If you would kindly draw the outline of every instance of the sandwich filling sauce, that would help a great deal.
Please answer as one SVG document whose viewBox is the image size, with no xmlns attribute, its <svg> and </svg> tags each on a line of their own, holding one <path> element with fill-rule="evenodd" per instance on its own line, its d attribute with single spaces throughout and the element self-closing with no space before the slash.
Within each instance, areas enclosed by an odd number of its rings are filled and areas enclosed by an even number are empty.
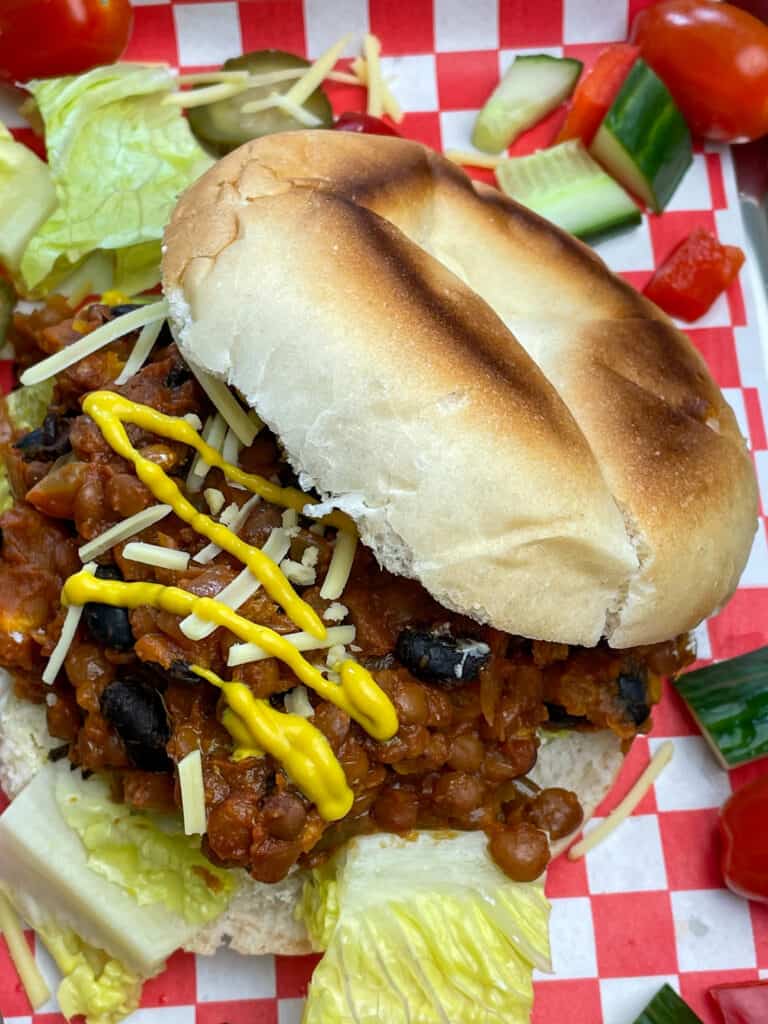
<svg viewBox="0 0 768 1024">
<path fill-rule="evenodd" d="M 0 517 L 0 663 L 12 672 L 17 696 L 45 706 L 49 731 L 74 767 L 110 774 L 115 797 L 140 809 L 175 810 L 182 800 L 175 766 L 192 750 L 202 751 L 207 825 L 202 847 L 215 864 L 244 867 L 259 881 L 278 882 L 294 865 L 315 866 L 356 833 L 442 827 L 485 830 L 491 854 L 512 879 L 536 878 L 548 861 L 548 843 L 576 830 L 583 816 L 576 795 L 565 789 L 540 789 L 527 777 L 537 758 L 540 729 L 610 729 L 626 742 L 648 727 L 663 675 L 676 673 L 693 658 L 685 639 L 617 652 L 603 644 L 587 649 L 511 636 L 441 608 L 417 582 L 389 575 L 360 544 L 340 597 L 322 596 L 338 537 L 349 548 L 351 522 L 339 512 L 318 521 L 309 514 L 318 496 L 301 492 L 276 438 L 263 428 L 249 446 L 227 453 L 204 441 L 186 416 L 204 421 L 216 411 L 164 329 L 148 362 L 122 385 L 115 384 L 137 336 L 123 337 L 57 375 L 46 421 L 33 431 L 18 431 L 5 411 L 0 421 L 0 446 L 15 504 Z M 74 316 L 62 300 L 53 299 L 40 312 L 15 316 L 13 338 L 21 370 L 66 346 L 114 316 L 114 308 L 94 303 Z M 159 501 L 172 512 L 96 557 L 95 573 L 82 568 L 78 548 Z M 84 606 L 75 636 L 52 686 L 40 681 L 70 606 Z M 182 553 L 178 570 L 137 561 L 124 554 L 129 539 Z M 239 602 L 225 600 L 245 570 L 251 574 Z M 267 551 L 280 530 L 286 545 L 278 566 Z M 200 456 L 207 465 L 203 488 L 190 485 Z M 251 661 L 231 656 L 243 644 L 255 645 Z M 195 632 L 187 628 L 190 615 L 209 629 Z M 339 626 L 345 644 L 330 643 Z"/>
</svg>

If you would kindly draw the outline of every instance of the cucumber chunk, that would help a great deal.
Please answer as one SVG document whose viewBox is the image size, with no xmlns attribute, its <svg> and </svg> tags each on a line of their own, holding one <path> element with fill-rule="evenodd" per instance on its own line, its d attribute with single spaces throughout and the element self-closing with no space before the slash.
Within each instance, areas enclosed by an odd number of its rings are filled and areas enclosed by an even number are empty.
<svg viewBox="0 0 768 1024">
<path fill-rule="evenodd" d="M 582 62 L 569 58 L 557 58 L 542 54 L 517 57 L 477 116 L 471 141 L 476 148 L 489 153 L 500 153 L 523 131 L 533 125 L 563 102 L 572 92 L 583 66 Z"/>
<path fill-rule="evenodd" d="M 550 149 L 541 150 L 530 156 L 511 158 L 501 161 L 496 170 L 498 182 L 503 191 L 524 205 L 581 238 L 591 237 L 640 222 L 641 213 L 634 201 L 589 155 L 579 140 L 570 140 Z"/>
<path fill-rule="evenodd" d="M 300 129 L 304 126 L 289 114 L 277 107 L 248 114 L 242 112 L 243 106 L 254 101 L 265 99 L 271 92 L 286 93 L 296 83 L 294 79 L 254 87 L 229 98 L 203 106 L 190 108 L 187 114 L 192 129 L 197 138 L 215 152 L 222 155 L 254 138 L 273 133 Z M 246 71 L 254 75 L 308 68 L 310 62 L 296 55 L 278 50 L 261 50 L 227 60 L 222 67 L 226 71 Z M 330 127 L 334 119 L 331 105 L 322 87 L 318 87 L 302 106 L 319 119 L 322 127 Z"/>
<path fill-rule="evenodd" d="M 660 212 L 667 204 L 692 160 L 692 150 L 690 132 L 683 116 L 663 82 L 641 58 L 634 65 L 592 142 L 590 151 L 617 180 L 646 203 L 655 212 Z"/>
</svg>

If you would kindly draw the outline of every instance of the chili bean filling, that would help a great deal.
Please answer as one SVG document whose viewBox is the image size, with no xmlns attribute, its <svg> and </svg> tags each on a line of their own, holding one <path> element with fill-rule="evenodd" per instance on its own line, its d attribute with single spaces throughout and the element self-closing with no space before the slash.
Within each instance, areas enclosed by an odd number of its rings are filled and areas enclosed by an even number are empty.
<svg viewBox="0 0 768 1024">
<path fill-rule="evenodd" d="M 46 706 L 49 733 L 67 745 L 56 752 L 84 770 L 111 772 L 117 797 L 138 808 L 168 810 L 181 804 L 174 765 L 198 746 L 202 750 L 208 826 L 203 846 L 213 863 L 247 868 L 258 881 L 278 882 L 294 864 L 317 865 L 350 836 L 377 830 L 404 832 L 417 828 L 483 829 L 490 837 L 490 853 L 511 877 L 523 881 L 541 873 L 549 856 L 545 833 L 555 840 L 577 828 L 583 816 L 576 795 L 564 789 L 541 790 L 524 778 L 536 762 L 539 727 L 609 728 L 625 741 L 648 728 L 650 708 L 660 698 L 661 676 L 678 672 L 692 657 L 685 639 L 617 652 L 604 644 L 588 649 L 513 637 L 441 608 L 418 583 L 389 574 L 359 545 L 341 604 L 322 599 L 319 589 L 331 559 L 335 533 L 300 517 L 288 557 L 316 568 L 316 583 L 295 588 L 330 626 L 341 620 L 357 628 L 352 654 L 372 672 L 397 709 L 400 727 L 393 739 L 378 743 L 340 709 L 309 692 L 313 723 L 327 738 L 354 794 L 353 808 L 342 821 L 326 823 L 270 756 L 232 761 L 233 741 L 219 720 L 220 692 L 188 670 L 193 662 L 246 684 L 254 695 L 283 710 L 283 696 L 298 683 L 284 663 L 273 658 L 227 669 L 227 653 L 236 638 L 222 628 L 194 643 L 179 630 L 179 617 L 144 606 L 131 612 L 90 604 L 55 684 L 47 688 L 39 678 L 62 628 L 61 586 L 80 567 L 77 548 L 156 500 L 79 408 L 84 394 L 106 388 L 175 417 L 194 412 L 203 420 L 214 410 L 168 337 L 163 335 L 146 365 L 122 386 L 114 385 L 136 336 L 120 339 L 60 374 L 43 428 L 17 435 L 4 410 L 0 416 L 0 447 L 16 504 L 0 517 L 0 663 L 13 672 L 17 696 Z M 15 316 L 13 338 L 21 368 L 62 347 L 112 316 L 109 306 L 93 305 L 78 314 L 78 331 L 67 305 L 55 298 L 41 312 Z M 199 596 L 215 596 L 243 567 L 229 554 L 175 572 L 126 560 L 120 544 L 99 559 L 101 576 L 179 586 Z M 129 427 L 132 443 L 183 486 L 192 453 L 186 446 Z M 238 459 L 245 470 L 286 482 L 294 479 L 275 438 L 264 429 Z M 195 555 L 208 542 L 172 514 L 141 533 L 142 540 Z M 284 634 L 297 628 L 262 588 L 239 609 L 242 615 Z M 238 535 L 260 546 L 282 521 L 282 509 L 262 501 L 254 506 Z M 251 494 L 228 484 L 220 470 L 211 470 L 204 486 L 221 491 L 227 504 L 242 506 Z M 326 652 L 308 652 L 307 658 L 323 665 Z M 201 494 L 188 497 L 205 509 Z"/>
</svg>

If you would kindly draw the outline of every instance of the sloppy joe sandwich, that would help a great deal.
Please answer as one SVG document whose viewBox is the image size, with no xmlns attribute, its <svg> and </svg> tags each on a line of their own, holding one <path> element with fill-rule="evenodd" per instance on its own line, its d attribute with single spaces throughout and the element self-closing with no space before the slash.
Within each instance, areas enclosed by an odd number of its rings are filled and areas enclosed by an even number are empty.
<svg viewBox="0 0 768 1024">
<path fill-rule="evenodd" d="M 177 945 L 210 953 L 223 941 L 244 952 L 289 952 L 370 942 L 377 953 L 353 965 L 329 953 L 310 1020 L 429 1020 L 528 1020 L 531 965 L 546 966 L 546 945 L 522 924 L 544 911 L 540 879 L 550 857 L 596 808 L 636 734 L 648 731 L 663 680 L 693 659 L 687 633 L 734 592 L 757 526 L 755 473 L 733 415 L 694 347 L 663 313 L 611 273 L 587 247 L 416 143 L 394 138 L 308 131 L 264 137 L 227 155 L 181 197 L 165 236 L 162 301 L 122 308 L 94 302 L 75 313 L 57 302 L 15 319 L 14 339 L 24 386 L 9 399 L 3 437 L 11 504 L 0 520 L 0 660 L 13 680 L 0 722 L 0 777 L 14 804 L 0 823 L 0 884 L 45 941 L 54 918 L 138 978 L 151 974 Z M 128 939 L 98 917 L 111 886 L 130 909 L 164 906 L 176 925 L 165 936 L 155 916 L 145 925 L 156 946 Z M 63 881 L 39 835 L 44 818 L 60 822 L 83 868 Z M 465 938 L 471 926 L 498 938 L 498 957 L 521 971 L 516 990 Z M 119 855 L 143 830 L 158 829 L 165 866 Z M 436 973 L 396 982 L 382 965 L 430 955 Z M 461 938 L 473 966 L 465 974 L 428 950 L 444 931 L 446 949 Z M 393 931 L 391 906 L 403 907 L 417 885 L 406 931 Z M 376 917 L 376 900 L 389 900 L 389 917 Z"/>
</svg>

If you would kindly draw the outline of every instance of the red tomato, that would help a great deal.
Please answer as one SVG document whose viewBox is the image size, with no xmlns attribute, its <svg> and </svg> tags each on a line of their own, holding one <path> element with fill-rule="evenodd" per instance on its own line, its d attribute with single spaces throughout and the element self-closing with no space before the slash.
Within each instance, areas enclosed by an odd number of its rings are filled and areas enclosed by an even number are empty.
<svg viewBox="0 0 768 1024">
<path fill-rule="evenodd" d="M 732 891 L 746 898 L 768 903 L 768 830 L 764 827 L 768 816 L 768 775 L 762 775 L 733 794 L 723 806 L 720 816 L 720 830 L 722 842 L 721 865 L 725 882 Z"/>
<path fill-rule="evenodd" d="M 744 254 L 737 246 L 723 245 L 706 229 L 699 227 L 694 229 L 688 237 L 676 247 L 659 268 L 644 289 L 644 294 L 669 314 L 688 321 L 696 320 L 706 313 L 720 293 L 724 291 L 736 277 L 744 261 Z"/>
<path fill-rule="evenodd" d="M 751 981 L 719 985 L 709 989 L 709 993 L 722 1013 L 725 1024 L 760 1024 L 768 1019 L 768 981 Z"/>
<path fill-rule="evenodd" d="M 399 136 L 398 132 L 383 120 L 374 116 L 359 112 L 344 112 L 337 117 L 333 125 L 333 129 L 342 131 L 393 136 Z"/>
<path fill-rule="evenodd" d="M 133 18 L 130 0 L 1 0 L 0 5 L 0 77 L 13 81 L 22 82 L 37 77 L 52 77 L 80 72 L 96 66 L 111 63 L 121 56 L 129 38 Z"/>
<path fill-rule="evenodd" d="M 576 138 L 580 139 L 586 147 L 590 145 L 601 123 L 611 106 L 639 53 L 638 47 L 619 43 L 601 52 L 592 68 L 577 85 L 566 120 L 557 137 L 557 143 Z"/>
<path fill-rule="evenodd" d="M 716 0 L 668 0 L 640 12 L 633 23 L 632 39 L 640 48 L 642 56 L 664 81 L 686 118 L 694 134 L 716 140 L 741 141 L 757 138 L 768 132 L 768 26 L 743 10 Z"/>
</svg>

